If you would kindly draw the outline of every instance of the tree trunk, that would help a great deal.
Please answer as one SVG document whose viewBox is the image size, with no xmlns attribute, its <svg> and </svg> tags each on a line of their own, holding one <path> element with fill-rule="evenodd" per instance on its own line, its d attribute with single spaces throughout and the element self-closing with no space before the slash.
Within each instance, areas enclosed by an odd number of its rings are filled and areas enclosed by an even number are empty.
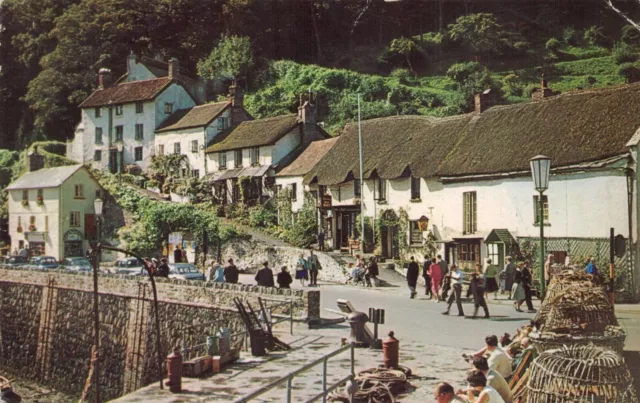
<svg viewBox="0 0 640 403">
<path fill-rule="evenodd" d="M 640 25 L 634 21 L 620 10 L 613 5 L 612 0 L 604 0 L 607 6 L 615 12 L 621 17 L 625 20 L 637 30 L 640 31 Z"/>
</svg>

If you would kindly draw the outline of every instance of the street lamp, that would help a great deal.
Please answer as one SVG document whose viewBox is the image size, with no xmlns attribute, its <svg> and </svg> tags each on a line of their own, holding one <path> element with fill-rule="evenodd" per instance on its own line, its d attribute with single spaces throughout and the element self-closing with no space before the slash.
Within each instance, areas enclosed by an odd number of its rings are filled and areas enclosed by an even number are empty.
<svg viewBox="0 0 640 403">
<path fill-rule="evenodd" d="M 540 287 L 540 292 L 541 298 L 544 298 L 546 287 L 544 272 L 545 259 L 544 256 L 544 210 L 543 195 L 544 191 L 548 189 L 549 184 L 550 166 L 550 158 L 542 155 L 538 155 L 530 160 L 530 165 L 535 188 L 539 193 L 538 201 L 539 205 L 538 223 L 540 227 L 540 271 L 539 275 Z"/>
<path fill-rule="evenodd" d="M 93 357 L 94 363 L 93 382 L 95 386 L 96 402 L 100 402 L 99 365 L 99 346 L 100 342 L 99 327 L 98 293 L 98 277 L 100 249 L 99 243 L 100 241 L 100 219 L 102 214 L 103 204 L 103 200 L 97 197 L 94 201 L 94 211 L 96 219 L 96 244 L 93 251 L 94 297 L 94 336 L 95 356 Z"/>
</svg>

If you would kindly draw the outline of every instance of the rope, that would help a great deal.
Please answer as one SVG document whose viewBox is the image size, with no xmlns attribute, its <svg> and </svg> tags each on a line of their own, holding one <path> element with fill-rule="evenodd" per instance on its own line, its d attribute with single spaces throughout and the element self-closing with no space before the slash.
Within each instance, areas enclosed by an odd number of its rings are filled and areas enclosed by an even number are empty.
<svg viewBox="0 0 640 403">
<path fill-rule="evenodd" d="M 328 398 L 332 401 L 361 403 L 396 403 L 395 396 L 407 392 L 410 385 L 406 378 L 411 377 L 411 369 L 404 367 L 400 367 L 397 369 L 388 369 L 381 367 L 376 368 L 370 368 L 362 371 L 357 374 L 354 380 L 359 389 L 353 394 L 351 401 L 349 394 L 345 388 L 332 393 Z"/>
</svg>

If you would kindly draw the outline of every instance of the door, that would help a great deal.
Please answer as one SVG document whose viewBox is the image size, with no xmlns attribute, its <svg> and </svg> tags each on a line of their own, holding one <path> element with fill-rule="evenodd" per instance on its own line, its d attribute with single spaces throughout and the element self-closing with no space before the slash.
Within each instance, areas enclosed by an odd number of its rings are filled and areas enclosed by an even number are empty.
<svg viewBox="0 0 640 403">
<path fill-rule="evenodd" d="M 118 154 L 117 150 L 110 150 L 109 153 L 109 169 L 111 173 L 117 173 L 118 158 Z"/>
<path fill-rule="evenodd" d="M 352 230 L 351 221 L 351 214 L 347 213 L 343 213 L 341 216 L 342 223 L 341 230 L 341 236 L 340 240 L 341 246 L 348 247 L 349 243 L 349 237 Z"/>
</svg>

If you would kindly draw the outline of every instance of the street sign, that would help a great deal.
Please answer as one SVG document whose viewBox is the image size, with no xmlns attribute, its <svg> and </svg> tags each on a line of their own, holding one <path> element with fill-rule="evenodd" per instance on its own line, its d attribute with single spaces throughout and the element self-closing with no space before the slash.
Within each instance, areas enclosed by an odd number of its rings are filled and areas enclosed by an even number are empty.
<svg viewBox="0 0 640 403">
<path fill-rule="evenodd" d="M 625 255 L 626 251 L 626 241 L 623 235 L 619 234 L 615 236 L 614 245 L 614 252 L 616 256 L 616 257 L 621 258 Z"/>
</svg>

